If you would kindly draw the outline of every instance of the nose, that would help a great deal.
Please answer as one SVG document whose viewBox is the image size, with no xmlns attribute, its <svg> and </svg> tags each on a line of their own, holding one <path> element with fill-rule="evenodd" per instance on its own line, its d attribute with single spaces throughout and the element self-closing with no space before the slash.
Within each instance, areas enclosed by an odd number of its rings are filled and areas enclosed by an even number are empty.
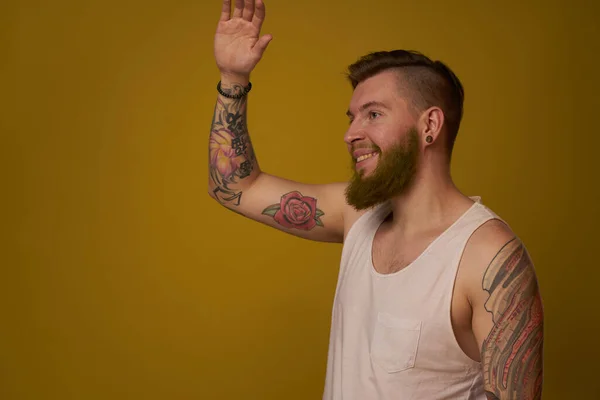
<svg viewBox="0 0 600 400">
<path fill-rule="evenodd" d="M 363 131 L 359 126 L 355 126 L 355 125 L 356 124 L 352 123 L 346 132 L 344 136 L 344 140 L 346 144 L 350 146 L 351 145 L 355 142 L 358 141 L 365 139 L 365 135 Z"/>
</svg>

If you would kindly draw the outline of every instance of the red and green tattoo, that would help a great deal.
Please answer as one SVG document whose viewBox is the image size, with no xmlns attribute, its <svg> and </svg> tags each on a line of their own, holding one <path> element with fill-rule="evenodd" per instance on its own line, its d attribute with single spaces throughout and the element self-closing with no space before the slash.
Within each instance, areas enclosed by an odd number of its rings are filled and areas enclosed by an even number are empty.
<svg viewBox="0 0 600 400">
<path fill-rule="evenodd" d="M 287 228 L 306 230 L 310 230 L 317 226 L 324 227 L 321 218 L 325 213 L 317 207 L 317 202 L 316 198 L 304 196 L 299 191 L 294 191 L 286 194 L 281 197 L 280 203 L 274 204 L 263 210 L 262 214 L 270 216 L 279 224 Z"/>
<path fill-rule="evenodd" d="M 494 326 L 482 345 L 482 360 L 486 394 L 489 399 L 509 399 L 536 400 L 541 398 L 543 375 L 542 353 L 543 349 L 543 309 L 537 281 L 531 259 L 522 242 L 515 238 L 503 247 L 488 267 L 483 279 L 483 289 L 490 293 L 485 305 L 486 310 L 492 314 Z"/>
</svg>

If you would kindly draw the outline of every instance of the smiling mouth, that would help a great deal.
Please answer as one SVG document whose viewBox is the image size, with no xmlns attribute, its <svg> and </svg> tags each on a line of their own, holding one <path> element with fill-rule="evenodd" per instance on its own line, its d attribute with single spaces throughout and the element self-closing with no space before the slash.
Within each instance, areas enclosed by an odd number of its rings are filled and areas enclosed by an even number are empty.
<svg viewBox="0 0 600 400">
<path fill-rule="evenodd" d="M 358 163 L 374 156 L 375 155 L 377 155 L 377 152 L 375 152 L 371 153 L 362 155 L 356 159 L 357 164 Z"/>
</svg>

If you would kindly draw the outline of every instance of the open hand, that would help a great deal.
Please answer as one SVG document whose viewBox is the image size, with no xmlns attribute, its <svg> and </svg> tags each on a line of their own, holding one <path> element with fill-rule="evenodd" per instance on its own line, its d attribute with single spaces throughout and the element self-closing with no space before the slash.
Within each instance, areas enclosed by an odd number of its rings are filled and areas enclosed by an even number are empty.
<svg viewBox="0 0 600 400">
<path fill-rule="evenodd" d="M 265 18 L 266 10 L 262 0 L 223 0 L 222 14 L 216 30 L 214 48 L 216 63 L 222 75 L 247 77 L 260 60 L 269 43 L 272 39 L 272 35 L 264 35 L 260 37 L 260 31 Z M 231 16 L 231 4 L 235 1 L 235 7 Z"/>
</svg>

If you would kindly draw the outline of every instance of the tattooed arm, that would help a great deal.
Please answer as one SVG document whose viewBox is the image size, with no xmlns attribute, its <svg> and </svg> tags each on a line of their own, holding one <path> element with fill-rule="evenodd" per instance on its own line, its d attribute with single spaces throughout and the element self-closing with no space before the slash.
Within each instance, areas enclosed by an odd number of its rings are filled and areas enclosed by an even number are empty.
<svg viewBox="0 0 600 400">
<path fill-rule="evenodd" d="M 469 296 L 473 311 L 472 327 L 475 338 L 480 349 L 485 391 L 488 399 L 503 399 L 537 400 L 541 399 L 543 378 L 543 307 L 533 263 L 523 243 L 501 221 L 492 221 L 481 228 L 472 239 L 469 250 L 468 261 L 473 271 Z"/>
<path fill-rule="evenodd" d="M 248 95 L 236 100 L 219 94 L 215 107 L 209 142 L 209 169 L 208 190 L 210 195 L 222 205 L 242 215 L 292 234 L 311 240 L 341 242 L 343 238 L 344 224 L 343 212 L 347 209 L 344 194 L 345 184 L 306 185 L 273 176 L 261 171 L 251 142 L 246 122 Z M 251 72 L 262 57 L 272 37 L 268 35 L 259 36 L 266 13 L 266 8 L 263 0 L 235 0 L 223 0 L 222 11 L 215 36 L 215 59 L 221 74 L 221 88 L 226 95 L 242 93 L 249 82 Z"/>
<path fill-rule="evenodd" d="M 209 175 L 208 188 L 210 196 L 229 209 L 247 217 L 294 235 L 312 240 L 334 242 L 341 242 L 343 238 L 343 211 L 347 209 L 344 194 L 345 184 L 312 185 L 295 182 L 274 176 L 261 171 L 252 145 L 246 122 L 248 96 L 233 100 L 218 94 L 209 141 Z M 225 76 L 221 78 L 223 91 L 228 94 L 239 93 L 248 83 L 247 78 L 242 77 L 230 78 Z"/>
<path fill-rule="evenodd" d="M 237 99 L 232 99 L 219 95 L 217 101 L 214 112 L 209 143 L 209 193 L 222 204 L 230 206 L 240 206 L 242 198 L 243 189 L 248 186 L 256 179 L 260 172 L 248 131 L 246 121 L 247 96 Z M 241 77 L 233 78 L 221 77 L 221 88 L 227 94 L 236 94 L 242 92 L 244 87 L 248 84 L 248 78 Z"/>
</svg>

